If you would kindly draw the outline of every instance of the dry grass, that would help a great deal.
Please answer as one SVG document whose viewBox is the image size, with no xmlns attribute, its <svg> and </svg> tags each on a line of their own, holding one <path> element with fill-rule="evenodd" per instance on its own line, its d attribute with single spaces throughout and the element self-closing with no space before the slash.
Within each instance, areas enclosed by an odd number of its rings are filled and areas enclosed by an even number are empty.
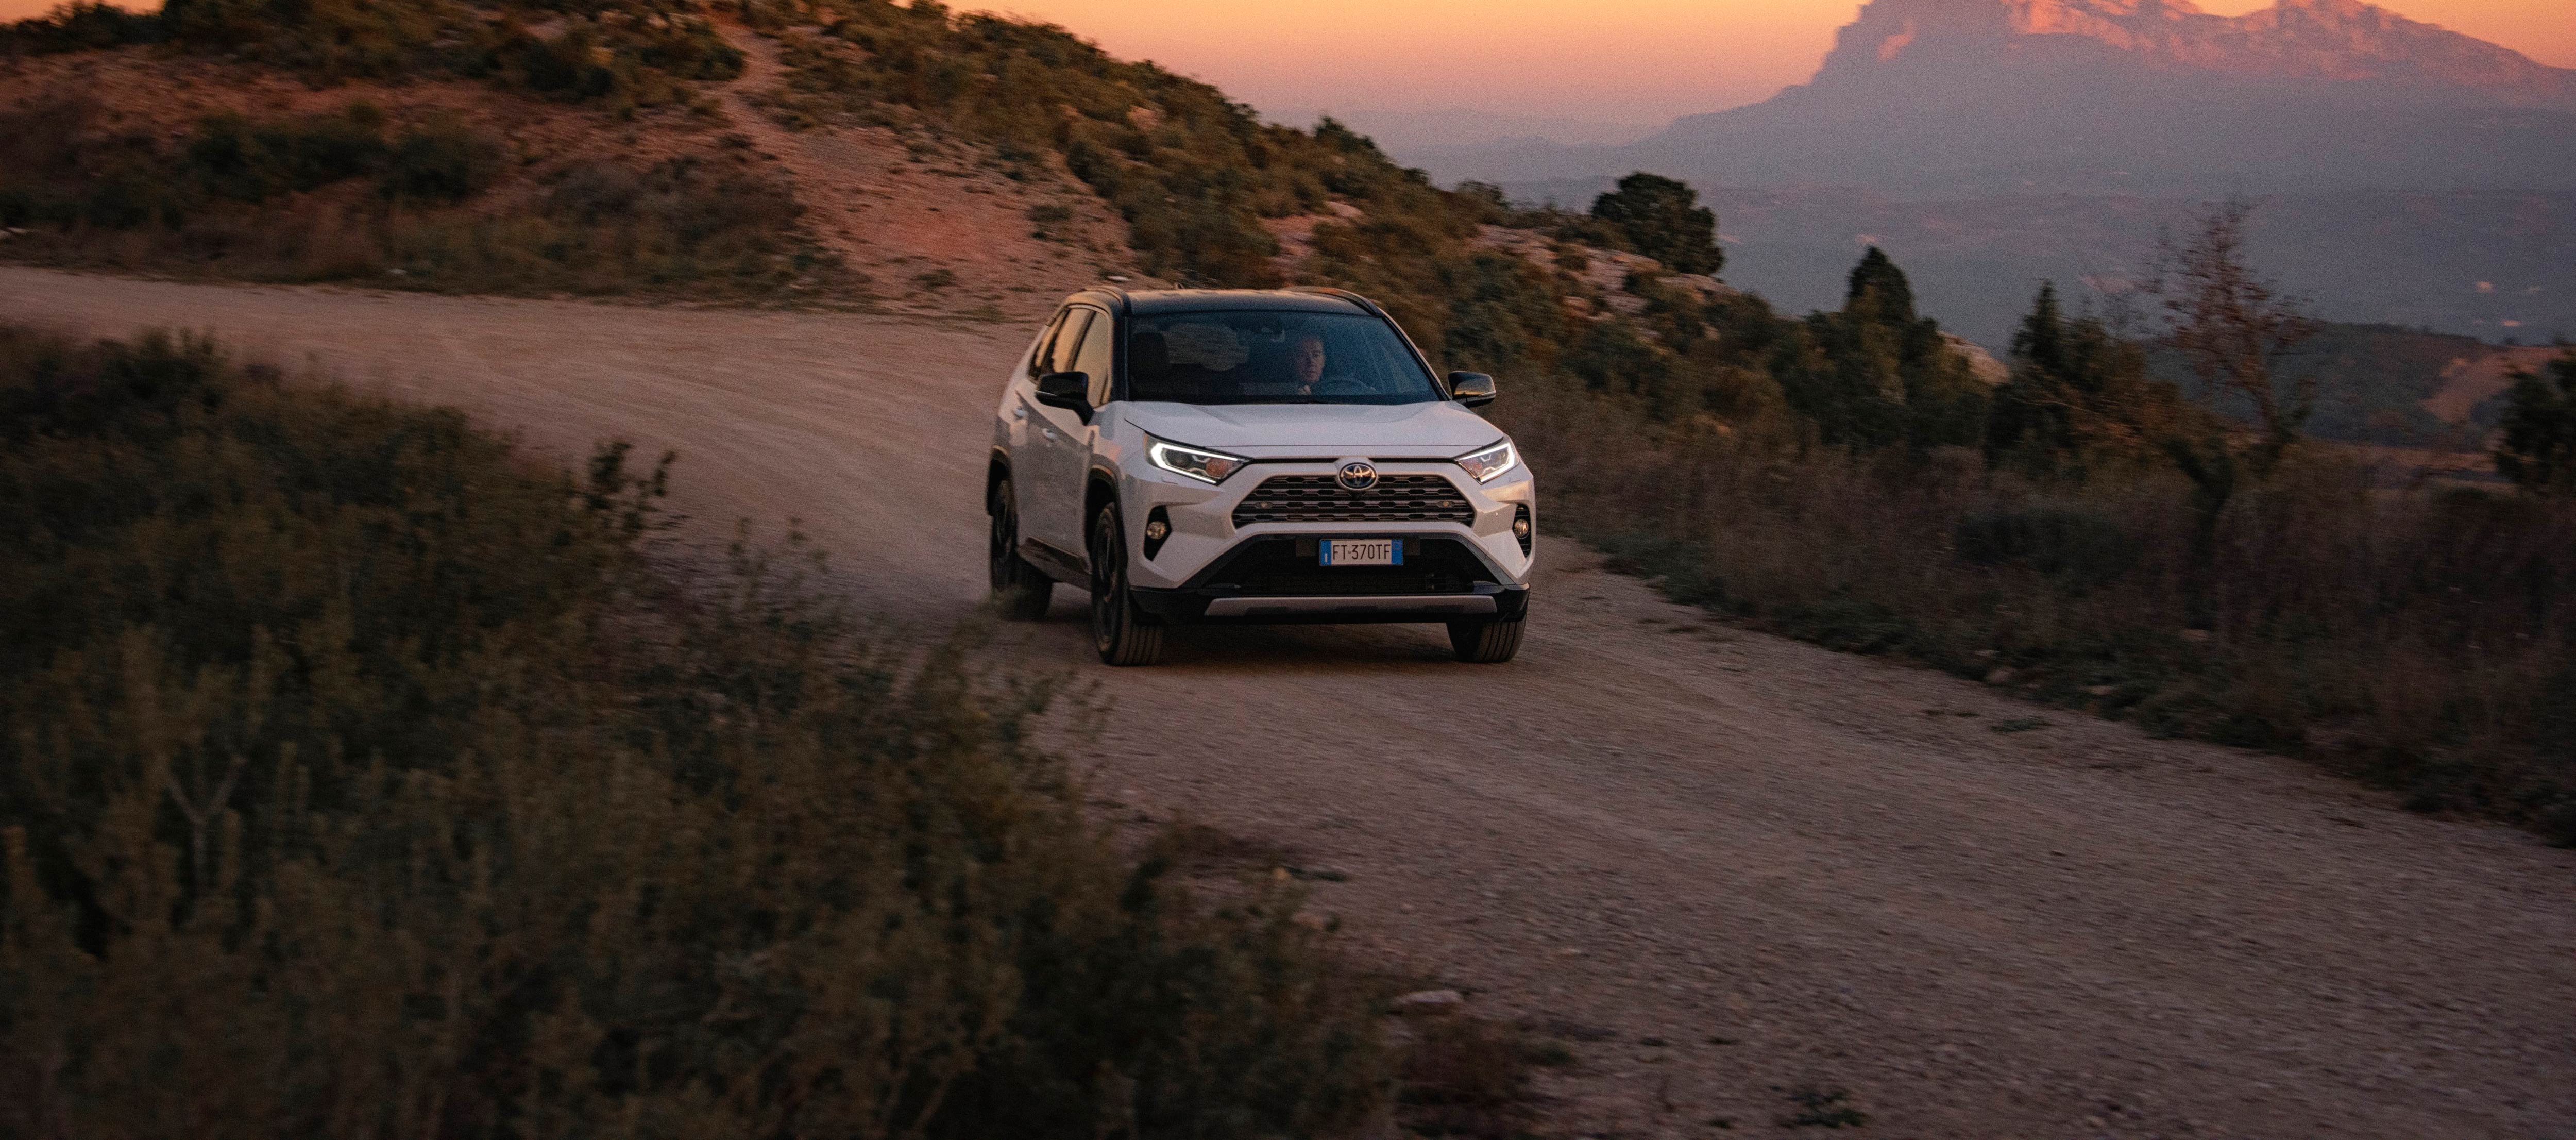
<svg viewBox="0 0 2576 1140">
<path fill-rule="evenodd" d="M 579 475 L 538 465 L 455 413 L 378 402 L 230 363 L 203 341 L 89 344 L 0 329 L 0 524 L 24 539 L 0 549 L 0 602 L 16 623 L 0 654 L 0 1131 L 13 1136 L 538 1135 L 1326 1135 L 1376 1112 L 1387 1085 L 1372 991 L 1344 976 L 1286 891 L 1248 890 L 1216 909 L 1193 900 L 1160 863 L 1118 857 L 1059 763 L 1021 743 L 1053 692 L 981 669 L 963 643 L 911 664 L 881 652 L 754 550 L 702 587 L 679 590 L 642 558 L 663 480 L 607 448 Z"/>
<path fill-rule="evenodd" d="M 2530 823 L 2564 843 L 2576 836 L 2576 559 L 2576 504 L 2500 493 L 2401 485 L 2346 453 L 2314 445 L 2295 450 L 2275 478 L 2239 492 L 2218 522 L 2203 604 L 2192 591 L 2195 520 L 2181 476 L 2156 466 L 2098 471 L 2084 482 L 2025 480 L 1962 449 L 1860 453 L 1798 446 L 1795 424 L 1652 423 L 1616 401 L 1540 382 L 1515 388 L 1508 424 L 1549 479 L 1551 526 L 1605 546 L 1635 569 L 1664 576 L 1673 595 L 1839 649 L 1905 654 L 1959 674 L 2011 685 L 2036 699 L 2134 720 L 2156 731 L 2307 755 L 2404 792 L 2415 807 L 2490 815 Z"/>
</svg>

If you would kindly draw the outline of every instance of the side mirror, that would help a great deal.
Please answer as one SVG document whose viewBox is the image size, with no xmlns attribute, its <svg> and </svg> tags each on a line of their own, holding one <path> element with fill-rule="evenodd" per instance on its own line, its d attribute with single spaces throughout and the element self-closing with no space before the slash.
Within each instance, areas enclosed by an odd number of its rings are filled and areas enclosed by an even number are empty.
<svg viewBox="0 0 2576 1140">
<path fill-rule="evenodd" d="M 1090 419 L 1092 410 L 1088 400 L 1089 376 L 1079 370 L 1046 374 L 1036 380 L 1036 398 L 1041 404 L 1073 411 L 1087 423 Z"/>
<path fill-rule="evenodd" d="M 1491 375 L 1476 372 L 1452 371 L 1447 377 L 1452 399 L 1463 406 L 1477 407 L 1492 403 L 1497 395 L 1496 382 Z"/>
</svg>

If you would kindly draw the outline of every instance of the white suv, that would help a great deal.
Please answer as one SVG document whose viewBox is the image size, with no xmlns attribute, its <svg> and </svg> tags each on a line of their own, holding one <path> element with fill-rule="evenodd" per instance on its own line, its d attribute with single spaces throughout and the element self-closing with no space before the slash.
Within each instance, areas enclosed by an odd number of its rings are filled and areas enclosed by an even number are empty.
<svg viewBox="0 0 2576 1140">
<path fill-rule="evenodd" d="M 1341 290 L 1128 292 L 1105 287 L 1073 294 L 1047 324 L 1001 394 L 987 476 L 991 585 L 1007 617 L 1043 617 L 1056 580 L 1088 587 L 1095 644 L 1106 663 L 1152 664 L 1168 625 L 1282 622 L 1444 622 L 1461 661 L 1507 662 L 1521 642 L 1534 549 L 1535 483 L 1508 436 L 1471 410 L 1495 398 L 1492 377 L 1463 371 L 1440 377 L 1389 316 L 1368 300 Z"/>
</svg>

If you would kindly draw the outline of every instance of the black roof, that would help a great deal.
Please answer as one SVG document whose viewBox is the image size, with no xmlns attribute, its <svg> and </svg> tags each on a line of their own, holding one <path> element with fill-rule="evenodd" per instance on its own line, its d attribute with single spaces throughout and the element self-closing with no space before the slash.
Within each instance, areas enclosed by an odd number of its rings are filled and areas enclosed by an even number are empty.
<svg viewBox="0 0 2576 1140">
<path fill-rule="evenodd" d="M 1276 311 L 1334 313 L 1368 313 L 1367 307 L 1352 298 L 1321 292 L 1277 290 L 1225 290 L 1191 289 L 1127 291 L 1097 289 L 1084 292 L 1102 293 L 1112 306 L 1123 293 L 1127 311 L 1140 315 L 1202 311 Z"/>
</svg>

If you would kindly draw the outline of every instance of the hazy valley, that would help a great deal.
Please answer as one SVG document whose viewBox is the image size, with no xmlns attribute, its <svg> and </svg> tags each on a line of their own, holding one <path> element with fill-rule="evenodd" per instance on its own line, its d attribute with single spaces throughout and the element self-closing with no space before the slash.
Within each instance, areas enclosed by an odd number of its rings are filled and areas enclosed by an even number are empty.
<svg viewBox="0 0 2576 1140">
<path fill-rule="evenodd" d="M 2348 0 L 2288 4 L 2232 19 L 2195 14 L 2187 3 L 2001 0 L 1877 0 L 1862 10 L 1813 79 L 1760 104 L 1677 119 L 1658 135 L 1620 146 L 1581 146 L 1530 138 L 1497 145 L 1397 147 L 1397 156 L 1443 178 L 1497 181 L 1517 197 L 1579 205 L 1631 168 L 1686 176 L 1718 210 L 1730 253 L 1729 279 L 1797 308 L 1829 303 L 1848 259 L 1869 244 L 1885 246 L 1913 273 L 1928 312 L 1998 351 L 2040 278 L 2079 291 L 2132 285 L 2154 236 L 2201 200 L 2230 192 L 2261 196 L 2254 246 L 2264 267 L 2334 320 L 2416 326 L 2498 342 L 2544 343 L 2576 326 L 2576 73 Z"/>
</svg>

